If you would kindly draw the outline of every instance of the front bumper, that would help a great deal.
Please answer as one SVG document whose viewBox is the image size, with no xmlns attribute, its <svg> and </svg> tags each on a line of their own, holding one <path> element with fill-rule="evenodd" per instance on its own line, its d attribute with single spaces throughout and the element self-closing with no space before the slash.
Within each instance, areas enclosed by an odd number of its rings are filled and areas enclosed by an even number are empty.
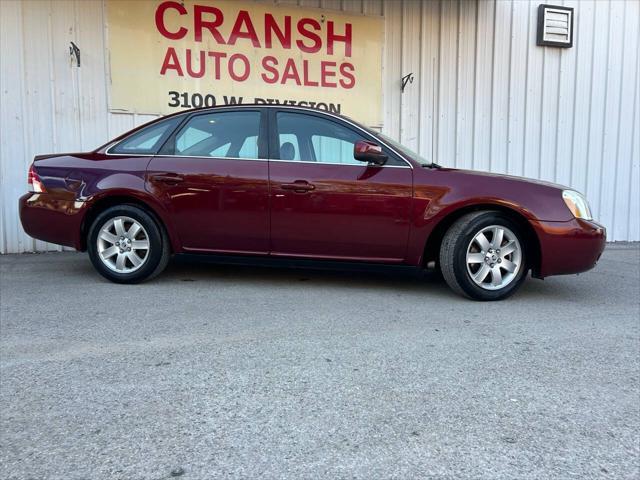
<svg viewBox="0 0 640 480">
<path fill-rule="evenodd" d="M 87 203 L 66 199 L 51 193 L 28 193 L 19 199 L 19 212 L 22 225 L 26 233 L 36 239 L 56 244 L 73 247 L 82 250 L 81 231 L 82 222 L 87 209 Z"/>
<path fill-rule="evenodd" d="M 596 264 L 605 248 L 606 236 L 606 228 L 596 222 L 579 219 L 574 219 L 566 222 L 553 222 L 535 221 L 531 222 L 537 234 L 540 246 L 539 270 L 534 275 L 541 278 L 552 275 L 573 274 L 580 273 L 592 269 Z"/>
</svg>

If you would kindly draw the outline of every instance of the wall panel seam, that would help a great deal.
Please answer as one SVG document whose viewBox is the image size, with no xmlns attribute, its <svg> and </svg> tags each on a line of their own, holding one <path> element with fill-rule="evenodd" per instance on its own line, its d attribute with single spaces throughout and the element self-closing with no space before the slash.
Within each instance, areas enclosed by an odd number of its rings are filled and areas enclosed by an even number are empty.
<svg viewBox="0 0 640 480">
<path fill-rule="evenodd" d="M 604 82 L 604 102 L 602 114 L 602 124 L 600 156 L 599 174 L 600 184 L 599 182 L 598 203 L 597 213 L 602 217 L 602 196 L 604 181 L 603 183 L 604 158 L 607 134 L 607 112 L 608 98 L 609 94 L 608 89 L 610 72 L 609 63 L 610 57 L 611 23 L 612 19 L 611 8 L 611 0 L 608 0 L 609 12 L 607 25 L 606 46 L 606 56 Z"/>
</svg>

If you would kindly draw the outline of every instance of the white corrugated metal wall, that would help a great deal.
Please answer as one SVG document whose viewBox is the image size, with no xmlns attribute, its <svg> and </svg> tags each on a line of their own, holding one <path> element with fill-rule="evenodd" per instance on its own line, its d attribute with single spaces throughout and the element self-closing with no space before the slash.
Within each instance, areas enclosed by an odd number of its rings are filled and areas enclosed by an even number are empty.
<svg viewBox="0 0 640 480">
<path fill-rule="evenodd" d="M 587 193 L 596 217 L 608 227 L 610 240 L 640 240 L 640 141 L 639 96 L 640 1 L 557 1 L 575 8 L 575 37 L 572 49 L 542 48 L 535 45 L 538 0 L 459 1 L 382 0 L 293 0 L 280 2 L 385 16 L 384 87 L 384 131 L 430 158 L 433 151 L 439 164 L 509 173 L 560 182 Z M 108 112 L 108 55 L 106 51 L 104 6 L 101 0 L 58 0 L 24 1 L 0 0 L 1 95 L 0 136 L 0 253 L 51 249 L 57 247 L 32 240 L 21 231 L 15 200 L 25 191 L 26 168 L 35 154 L 89 149 L 153 116 Z M 70 40 L 81 46 L 82 68 L 71 66 L 68 50 Z M 400 78 L 407 73 L 415 74 L 404 93 L 400 92 Z"/>
</svg>

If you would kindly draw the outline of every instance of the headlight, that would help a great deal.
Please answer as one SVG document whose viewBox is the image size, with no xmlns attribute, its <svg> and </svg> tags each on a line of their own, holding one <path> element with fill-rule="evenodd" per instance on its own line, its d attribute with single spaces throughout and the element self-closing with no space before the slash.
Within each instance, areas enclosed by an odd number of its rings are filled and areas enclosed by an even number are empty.
<svg viewBox="0 0 640 480">
<path fill-rule="evenodd" d="M 592 215 L 587 201 L 585 197 L 581 194 L 575 191 L 571 190 L 564 190 L 562 194 L 563 199 L 568 208 L 575 217 L 587 220 L 592 220 Z"/>
</svg>

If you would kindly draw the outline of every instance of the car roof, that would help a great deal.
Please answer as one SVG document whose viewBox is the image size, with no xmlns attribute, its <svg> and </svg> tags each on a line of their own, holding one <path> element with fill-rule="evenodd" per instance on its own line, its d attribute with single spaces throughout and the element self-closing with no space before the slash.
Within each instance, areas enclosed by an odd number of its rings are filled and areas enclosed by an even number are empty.
<svg viewBox="0 0 640 480">
<path fill-rule="evenodd" d="M 331 112 L 327 110 L 306 106 L 282 104 L 259 103 L 255 103 L 228 104 L 187 109 L 159 117 L 162 118 L 184 114 L 189 114 L 199 112 L 214 111 L 218 109 L 227 108 L 235 109 L 252 108 L 283 109 L 292 109 L 304 111 L 310 113 L 318 113 L 345 120 L 351 123 L 354 123 L 359 126 L 362 126 L 362 124 L 343 114 Z"/>
</svg>

